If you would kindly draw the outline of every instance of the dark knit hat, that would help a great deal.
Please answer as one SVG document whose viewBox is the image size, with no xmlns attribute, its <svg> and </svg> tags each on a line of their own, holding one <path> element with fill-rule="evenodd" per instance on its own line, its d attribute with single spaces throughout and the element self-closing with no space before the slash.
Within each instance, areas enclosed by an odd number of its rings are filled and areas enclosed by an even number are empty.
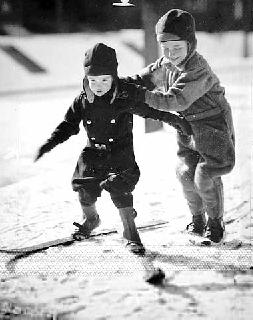
<svg viewBox="0 0 253 320">
<path fill-rule="evenodd" d="M 195 43 L 196 40 L 195 35 L 195 21 L 192 15 L 185 11 L 178 9 L 173 9 L 169 11 L 159 19 L 156 25 L 156 33 L 158 41 L 181 40 L 185 40 L 191 43 Z"/>
<path fill-rule="evenodd" d="M 117 77 L 117 68 L 118 64 L 115 50 L 113 48 L 109 47 L 102 43 L 98 43 L 86 51 L 84 61 L 84 66 L 85 76 L 90 75 L 94 76 L 103 75 L 112 75 L 113 77 Z"/>
</svg>

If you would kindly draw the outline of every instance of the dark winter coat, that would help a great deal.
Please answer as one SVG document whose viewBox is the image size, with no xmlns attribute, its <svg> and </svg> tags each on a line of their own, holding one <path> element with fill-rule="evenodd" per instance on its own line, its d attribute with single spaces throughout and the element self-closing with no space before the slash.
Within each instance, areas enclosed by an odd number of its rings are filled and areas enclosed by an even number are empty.
<svg viewBox="0 0 253 320">
<path fill-rule="evenodd" d="M 110 91 L 102 97 L 95 96 L 86 85 L 86 90 L 80 93 L 75 99 L 67 111 L 63 120 L 57 127 L 47 142 L 51 149 L 58 144 L 63 142 L 73 135 L 78 134 L 80 130 L 79 126 L 81 121 L 87 133 L 87 144 L 81 153 L 73 175 L 72 186 L 74 191 L 84 187 L 88 184 L 91 178 L 95 178 L 102 181 L 112 174 L 120 175 L 129 186 L 127 191 L 132 191 L 139 178 L 139 170 L 135 161 L 135 157 L 133 147 L 133 114 L 137 114 L 143 117 L 162 120 L 168 117 L 168 113 L 155 110 L 144 104 L 139 104 L 133 107 L 127 103 L 128 97 L 118 86 Z M 120 184 L 117 189 L 120 191 Z"/>
</svg>

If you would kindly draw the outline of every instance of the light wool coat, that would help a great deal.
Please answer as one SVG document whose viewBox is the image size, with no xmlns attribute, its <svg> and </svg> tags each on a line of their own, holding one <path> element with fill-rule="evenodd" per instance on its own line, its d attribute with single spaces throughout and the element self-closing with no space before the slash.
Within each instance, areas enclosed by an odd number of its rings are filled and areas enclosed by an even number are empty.
<svg viewBox="0 0 253 320">
<path fill-rule="evenodd" d="M 194 216 L 204 211 L 212 218 L 223 216 L 223 192 L 221 176 L 228 173 L 233 169 L 235 162 L 234 131 L 231 108 L 225 97 L 225 90 L 220 84 L 219 80 L 207 62 L 199 53 L 194 50 L 186 60 L 184 64 L 178 68 L 168 63 L 164 57 L 162 57 L 142 70 L 139 74 L 130 79 L 136 83 L 146 87 L 145 94 L 145 102 L 155 109 L 166 111 L 173 111 L 182 115 L 190 123 L 192 130 L 192 135 L 177 135 L 179 164 L 178 162 L 177 175 L 183 186 L 184 193 L 191 211 Z"/>
</svg>

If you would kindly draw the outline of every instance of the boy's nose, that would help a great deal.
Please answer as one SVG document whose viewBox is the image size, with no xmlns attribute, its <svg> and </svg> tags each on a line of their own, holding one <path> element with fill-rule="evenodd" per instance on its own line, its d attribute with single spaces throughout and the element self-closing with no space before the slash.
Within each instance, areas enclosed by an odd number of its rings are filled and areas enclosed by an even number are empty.
<svg viewBox="0 0 253 320">
<path fill-rule="evenodd" d="M 174 51 L 168 48 L 166 48 L 162 47 L 163 54 L 170 57 L 174 55 L 173 54 Z"/>
</svg>

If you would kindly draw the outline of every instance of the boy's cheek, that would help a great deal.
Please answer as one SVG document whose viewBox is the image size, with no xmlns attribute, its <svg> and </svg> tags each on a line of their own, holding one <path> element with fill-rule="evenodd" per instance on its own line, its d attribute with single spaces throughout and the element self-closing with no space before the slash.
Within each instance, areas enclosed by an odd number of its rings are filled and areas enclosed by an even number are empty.
<svg viewBox="0 0 253 320">
<path fill-rule="evenodd" d="M 169 56 L 169 50 L 165 48 L 162 48 L 161 50 L 162 54 L 168 58 Z"/>
<path fill-rule="evenodd" d="M 89 85 L 90 90 L 91 90 L 94 94 L 95 90 L 93 86 L 93 85 Z"/>
</svg>

